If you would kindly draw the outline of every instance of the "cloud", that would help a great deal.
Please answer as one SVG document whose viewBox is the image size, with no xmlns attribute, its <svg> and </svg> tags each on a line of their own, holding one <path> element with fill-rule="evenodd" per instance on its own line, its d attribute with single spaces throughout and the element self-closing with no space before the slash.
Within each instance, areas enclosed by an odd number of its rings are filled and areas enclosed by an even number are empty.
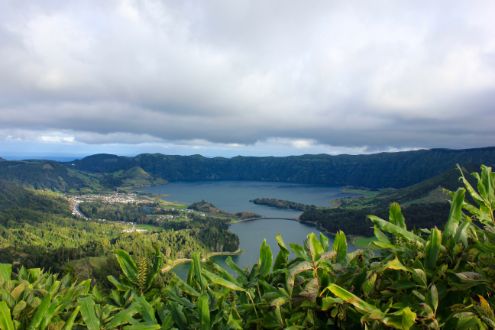
<svg viewBox="0 0 495 330">
<path fill-rule="evenodd" d="M 59 143 L 81 143 L 95 145 L 169 144 L 186 147 L 195 144 L 200 150 L 224 150 L 229 148 L 254 153 L 252 147 L 267 143 L 277 145 L 289 154 L 303 150 L 382 150 L 424 147 L 471 147 L 493 144 L 495 140 L 495 3 L 491 1 L 379 1 L 371 3 L 354 0 L 344 2 L 316 1 L 311 4 L 295 1 L 165 1 L 97 0 L 68 2 L 53 0 L 37 3 L 22 1 L 0 3 L 0 130 L 11 130 L 10 139 L 23 138 L 21 132 L 31 131 L 32 140 Z"/>
</svg>

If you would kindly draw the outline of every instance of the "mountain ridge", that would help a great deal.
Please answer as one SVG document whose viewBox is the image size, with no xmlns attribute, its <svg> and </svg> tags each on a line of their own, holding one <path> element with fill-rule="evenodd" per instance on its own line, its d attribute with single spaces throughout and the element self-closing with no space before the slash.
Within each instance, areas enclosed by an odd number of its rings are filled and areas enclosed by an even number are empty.
<svg viewBox="0 0 495 330">
<path fill-rule="evenodd" d="M 70 163 L 76 169 L 91 173 L 106 173 L 138 167 L 155 177 L 170 181 L 204 181 L 227 180 L 287 182 L 309 184 L 321 184 L 339 186 L 358 186 L 370 188 L 404 187 L 417 183 L 451 169 L 458 163 L 464 166 L 485 164 L 490 165 L 495 164 L 495 146 L 469 149 L 442 149 L 442 148 L 395 152 L 389 152 L 361 155 L 330 155 L 324 154 L 278 157 L 237 156 L 232 158 L 218 157 L 210 158 L 199 155 L 186 156 L 144 153 L 134 156 L 121 156 L 109 154 L 95 154 Z"/>
<path fill-rule="evenodd" d="M 177 181 L 263 181 L 334 186 L 345 186 L 362 187 L 374 189 L 407 187 L 453 169 L 458 163 L 465 167 L 478 168 L 482 163 L 491 166 L 495 165 L 495 147 L 470 149 L 431 149 L 362 155 L 339 155 L 335 156 L 323 154 L 280 157 L 271 156 L 267 157 L 239 156 L 230 158 L 220 157 L 209 158 L 200 155 L 184 156 L 146 153 L 135 156 L 121 156 L 110 154 L 97 154 L 69 162 L 61 162 L 46 160 L 0 161 L 0 180 L 6 180 L 34 188 L 41 188 L 67 192 L 76 192 L 124 189 L 133 189 L 149 185 L 154 185 Z"/>
</svg>

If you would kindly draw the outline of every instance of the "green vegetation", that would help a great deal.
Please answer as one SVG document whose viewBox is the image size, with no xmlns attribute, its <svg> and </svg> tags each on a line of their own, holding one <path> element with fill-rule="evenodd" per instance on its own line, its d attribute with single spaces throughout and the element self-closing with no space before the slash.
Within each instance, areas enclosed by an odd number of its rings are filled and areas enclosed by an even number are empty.
<svg viewBox="0 0 495 330">
<path fill-rule="evenodd" d="M 355 198 L 344 198 L 335 203 L 339 206 L 331 208 L 308 207 L 300 217 L 300 221 L 312 224 L 328 232 L 335 232 L 342 230 L 351 235 L 370 236 L 374 233 L 366 218 L 368 214 L 376 214 L 382 217 L 386 216 L 386 208 L 393 202 L 399 202 L 403 207 L 403 211 L 406 217 L 415 221 L 410 224 L 416 228 L 430 228 L 443 225 L 449 211 L 448 195 L 444 190 L 454 190 L 459 184 L 458 172 L 455 168 L 442 174 L 408 187 L 397 189 L 385 189 L 371 195 Z"/>
<path fill-rule="evenodd" d="M 236 251 L 239 243 L 237 237 L 228 231 L 228 220 L 193 215 L 187 218 L 180 218 L 175 221 L 159 221 L 160 213 L 172 212 L 172 209 L 161 208 L 162 203 L 150 201 L 148 205 L 115 203 L 111 204 L 95 203 L 95 215 L 109 215 L 107 219 L 132 221 L 143 218 L 143 224 L 151 224 L 144 233 L 134 230 L 130 224 L 108 221 L 89 221 L 72 217 L 67 199 L 57 193 L 24 188 L 14 183 L 0 181 L 0 261 L 28 267 L 42 267 L 56 271 L 69 271 L 81 277 L 105 278 L 104 270 L 114 268 L 113 251 L 117 248 L 122 248 L 136 256 L 148 255 L 157 249 L 166 257 L 171 259 L 191 257 L 193 252 L 226 251 Z"/>
<path fill-rule="evenodd" d="M 371 237 L 353 236 L 355 237 L 351 237 L 351 243 L 356 247 L 362 249 L 368 248 L 370 244 L 376 240 L 375 237 Z"/>
<path fill-rule="evenodd" d="M 216 207 L 216 206 L 209 202 L 202 200 L 203 201 L 195 202 L 188 206 L 188 210 L 189 209 L 205 213 L 216 216 L 231 218 L 235 216 L 224 211 Z"/>
<path fill-rule="evenodd" d="M 216 206 L 209 202 L 202 200 L 203 201 L 196 202 L 188 206 L 188 209 L 193 210 L 207 214 L 214 217 L 226 218 L 230 219 L 231 222 L 235 222 L 236 220 L 249 219 L 254 219 L 259 218 L 262 216 L 253 212 L 248 211 L 244 211 L 238 212 L 234 214 L 226 212 L 216 207 Z"/>
<path fill-rule="evenodd" d="M 362 187 L 373 188 L 399 188 L 412 185 L 450 170 L 457 164 L 478 166 L 482 164 L 495 164 L 495 148 L 484 148 L 460 150 L 437 149 L 363 155 L 309 155 L 285 157 L 257 157 L 209 158 L 198 155 L 188 156 L 178 156 L 158 154 L 143 154 L 133 157 L 126 157 L 104 154 L 93 155 L 74 162 L 74 168 L 97 175 L 105 175 L 138 167 L 153 177 L 173 181 L 232 180 L 266 181 Z"/>
<path fill-rule="evenodd" d="M 495 325 L 494 305 L 495 271 L 495 175 L 489 167 L 482 167 L 481 173 L 474 173 L 475 185 L 462 177 L 465 188 L 460 188 L 451 194 L 451 206 L 444 229 L 410 230 L 398 203 L 391 203 L 387 219 L 369 215 L 376 239 L 367 250 L 347 251 L 347 239 L 343 232 L 337 232 L 332 245 L 324 235 L 309 234 L 304 245 L 290 244 L 290 250 L 280 236 L 276 238 L 281 251 L 274 258 L 268 243 L 261 244 L 259 260 L 251 269 L 241 269 L 230 260 L 226 260 L 236 276 L 214 263 L 202 263 L 199 253 L 193 254 L 191 267 L 186 281 L 169 274 L 159 275 L 164 262 L 159 251 L 143 256 L 132 256 L 121 248 L 114 252 L 121 275 L 107 277 L 112 288 L 101 290 L 101 283 L 92 286 L 88 281 L 78 282 L 36 269 L 21 268 L 14 272 L 10 264 L 0 264 L 0 329 L 7 329 L 102 329 L 280 329 L 324 329 L 328 328 L 347 329 L 493 329 Z M 296 256 L 290 260 L 290 251 Z"/>
<path fill-rule="evenodd" d="M 19 161 L 0 161 L 0 180 L 7 180 L 38 189 L 49 189 L 65 192 L 97 192 L 121 190 L 127 191 L 141 187 L 160 184 L 170 181 L 234 180 L 266 181 L 360 187 L 373 188 L 398 188 L 410 186 L 450 170 L 458 163 L 468 166 L 478 166 L 482 164 L 495 164 L 495 147 L 459 150 L 438 149 L 364 155 L 309 155 L 285 157 L 261 157 L 207 158 L 199 155 L 187 156 L 177 156 L 158 154 L 143 154 L 133 157 L 124 157 L 106 154 L 100 154 L 65 163 L 39 160 Z"/>
<path fill-rule="evenodd" d="M 187 231 L 191 237 L 195 237 L 207 250 L 214 251 L 234 251 L 238 249 L 239 243 L 238 237 L 227 230 L 231 221 L 231 215 L 223 212 L 215 208 L 213 214 L 198 213 L 190 210 L 178 208 L 169 208 L 165 203 L 165 208 L 161 201 L 156 201 L 125 203 L 108 203 L 100 201 L 92 201 L 80 203 L 80 210 L 87 216 L 92 219 L 103 219 L 117 221 L 131 222 L 141 225 L 151 225 L 145 229 L 159 232 L 168 231 Z M 187 247 L 186 250 L 191 251 Z"/>
<path fill-rule="evenodd" d="M 154 185 L 158 185 L 165 184 L 167 181 L 161 178 L 156 178 L 151 175 L 140 167 L 136 166 L 129 169 L 124 170 L 120 170 L 110 173 L 106 173 L 102 175 L 99 175 L 100 180 L 104 186 L 111 188 L 113 187 L 118 188 L 124 190 L 130 190 L 142 187 Z"/>
<path fill-rule="evenodd" d="M 8 181 L 37 189 L 49 189 L 66 192 L 72 192 L 79 191 L 86 192 L 103 189 L 103 186 L 95 174 L 84 173 L 75 169 L 57 162 L 51 161 L 2 161 L 0 164 L 0 180 Z"/>
<path fill-rule="evenodd" d="M 255 204 L 268 206 L 277 208 L 282 209 L 289 209 L 299 211 L 303 211 L 310 207 L 310 206 L 305 204 L 291 201 L 284 200 L 273 198 L 256 198 L 256 199 L 249 201 Z"/>
<path fill-rule="evenodd" d="M 28 161 L 0 161 L 0 180 L 8 181 L 37 189 L 49 189 L 64 192 L 81 192 L 85 193 L 92 192 L 111 191 L 116 189 L 123 190 L 128 190 L 146 186 L 162 184 L 167 183 L 164 179 L 153 177 L 141 168 L 135 167 L 110 173 L 90 173 L 78 170 L 71 164 L 65 164 L 53 161 L 45 161 L 32 160 Z"/>
</svg>

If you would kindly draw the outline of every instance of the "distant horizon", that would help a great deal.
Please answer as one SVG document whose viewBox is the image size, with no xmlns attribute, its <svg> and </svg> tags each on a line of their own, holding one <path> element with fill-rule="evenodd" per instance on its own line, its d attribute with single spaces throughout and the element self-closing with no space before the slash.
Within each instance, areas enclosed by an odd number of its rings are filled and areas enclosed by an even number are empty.
<svg viewBox="0 0 495 330">
<path fill-rule="evenodd" d="M 459 151 L 463 150 L 486 149 L 495 148 L 495 144 L 490 146 L 485 146 L 469 148 L 418 148 L 405 150 L 385 151 L 379 151 L 353 154 L 349 153 L 327 154 L 329 153 L 308 153 L 298 154 L 276 155 L 237 155 L 229 156 L 207 155 L 199 153 L 183 154 L 177 154 L 158 152 L 144 152 L 132 154 L 120 154 L 109 152 L 100 152 L 81 155 L 34 155 L 18 156 L 0 155 L 0 158 L 10 161 L 27 160 L 43 160 L 63 162 L 68 162 L 82 159 L 90 156 L 107 154 L 105 155 L 112 155 L 122 157 L 135 157 L 144 154 L 159 154 L 169 156 L 201 156 L 207 158 L 217 158 L 217 157 L 230 159 L 236 157 L 288 157 L 307 156 L 322 155 L 335 156 L 348 155 L 352 156 L 377 154 L 384 153 L 395 153 L 412 151 L 431 150 L 448 150 Z"/>
</svg>

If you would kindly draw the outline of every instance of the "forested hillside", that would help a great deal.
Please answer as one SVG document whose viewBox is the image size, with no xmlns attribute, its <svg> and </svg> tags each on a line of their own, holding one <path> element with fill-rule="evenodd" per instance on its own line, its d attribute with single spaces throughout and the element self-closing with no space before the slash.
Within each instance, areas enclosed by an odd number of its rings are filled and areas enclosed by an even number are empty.
<svg viewBox="0 0 495 330">
<path fill-rule="evenodd" d="M 189 156 L 174 156 L 159 154 L 142 154 L 135 157 L 126 157 L 104 154 L 90 156 L 72 163 L 76 169 L 93 173 L 110 173 L 138 167 L 155 177 L 171 181 L 222 180 L 242 180 L 286 182 L 320 184 L 339 186 L 355 186 L 372 188 L 395 187 L 405 187 L 435 176 L 452 169 L 458 164 L 465 166 L 474 165 L 478 167 L 483 163 L 488 165 L 495 164 L 495 147 L 486 148 L 459 150 L 437 149 L 363 155 L 312 155 L 285 157 L 261 157 L 207 158 L 199 155 Z"/>
<path fill-rule="evenodd" d="M 112 252 L 118 248 L 123 248 L 134 256 L 147 255 L 157 250 L 166 257 L 171 259 L 189 257 L 195 252 L 224 251 L 235 251 L 239 244 L 237 236 L 229 232 L 226 220 L 207 217 L 180 218 L 173 221 L 162 221 L 159 217 L 164 211 L 159 204 L 155 205 L 156 210 L 151 212 L 146 209 L 147 205 L 140 206 L 132 205 L 92 203 L 87 209 L 95 212 L 94 219 L 101 219 L 103 214 L 108 218 L 104 221 L 86 220 L 72 216 L 68 200 L 59 193 L 29 189 L 10 182 L 0 181 L 0 262 L 8 262 L 33 267 L 41 267 L 55 271 L 70 270 L 79 276 L 98 277 L 101 271 L 116 270 Z M 133 230 L 133 226 L 122 221 L 135 221 L 142 218 L 142 223 L 150 224 L 142 232 Z M 88 261 L 90 257 L 97 257 L 96 263 Z"/>
<path fill-rule="evenodd" d="M 480 164 L 495 165 L 495 147 L 485 148 L 458 150 L 438 149 L 364 155 L 311 155 L 284 157 L 257 157 L 209 158 L 198 155 L 188 156 L 178 156 L 158 154 L 143 154 L 133 157 L 127 157 L 105 154 L 92 155 L 76 161 L 65 163 L 50 161 L 0 161 L 0 178 L 36 188 L 46 188 L 61 191 L 96 191 L 120 189 L 128 189 L 164 183 L 168 181 L 231 180 L 270 181 L 375 188 L 397 188 L 409 186 L 430 178 L 452 169 L 458 164 L 478 168 Z"/>
<path fill-rule="evenodd" d="M 28 160 L 30 161 L 4 161 L 0 162 L 0 180 L 9 181 L 38 189 L 49 189 L 64 192 L 82 192 L 109 191 L 117 189 L 133 189 L 146 186 L 158 184 L 164 184 L 166 181 L 158 177 L 155 178 L 141 168 L 135 167 L 108 173 L 90 173 L 78 170 L 73 166 L 53 161 Z"/>
<path fill-rule="evenodd" d="M 349 234 L 369 236 L 373 235 L 373 230 L 366 218 L 368 214 L 376 214 L 383 217 L 387 215 L 387 207 L 393 202 L 399 202 L 403 207 L 403 211 L 406 217 L 415 220 L 410 221 L 410 225 L 416 228 L 429 228 L 443 225 L 449 210 L 449 197 L 445 190 L 454 190 L 459 184 L 460 169 L 453 169 L 434 177 L 404 188 L 394 189 L 388 189 L 360 198 L 350 198 L 337 201 L 338 206 L 331 208 L 312 207 L 306 208 L 300 218 L 302 222 L 313 224 L 320 228 L 332 233 L 342 230 Z M 466 172 L 470 172 L 475 169 L 472 165 L 462 169 Z"/>
<path fill-rule="evenodd" d="M 43 188 L 61 191 L 95 190 L 102 189 L 102 186 L 98 179 L 93 175 L 76 170 L 55 161 L 40 161 L 34 160 L 32 161 L 4 161 L 0 162 L 0 180 L 9 181 L 31 187 L 36 188 Z"/>
</svg>

